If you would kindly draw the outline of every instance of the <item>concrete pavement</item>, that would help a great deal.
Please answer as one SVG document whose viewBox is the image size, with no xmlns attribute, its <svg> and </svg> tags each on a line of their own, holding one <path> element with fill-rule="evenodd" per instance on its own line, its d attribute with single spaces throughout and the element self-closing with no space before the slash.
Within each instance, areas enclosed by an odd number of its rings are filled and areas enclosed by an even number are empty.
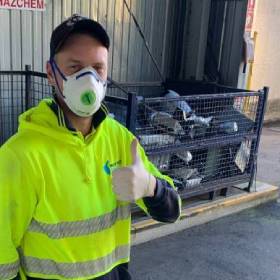
<svg viewBox="0 0 280 280">
<path fill-rule="evenodd" d="M 258 165 L 257 176 L 258 180 L 269 183 L 273 185 L 280 186 L 280 123 L 272 123 L 264 127 L 262 134 L 260 145 L 258 160 Z"/>
<path fill-rule="evenodd" d="M 241 213 L 219 219 L 210 223 L 188 229 L 184 231 L 137 246 L 132 248 L 132 260 L 130 269 L 134 277 L 134 280 L 247 280 L 280 280 L 280 204 L 273 203 L 244 211 Z"/>
</svg>

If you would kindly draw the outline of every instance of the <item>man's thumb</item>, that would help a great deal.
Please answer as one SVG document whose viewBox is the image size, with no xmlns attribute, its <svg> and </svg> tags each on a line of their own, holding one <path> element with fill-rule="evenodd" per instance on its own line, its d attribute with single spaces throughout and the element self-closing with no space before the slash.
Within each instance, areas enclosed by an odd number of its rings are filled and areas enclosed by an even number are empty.
<svg viewBox="0 0 280 280">
<path fill-rule="evenodd" d="M 138 140 L 136 139 L 134 139 L 131 144 L 131 151 L 132 161 L 132 165 L 139 163 L 140 159 L 139 155 L 138 154 L 137 148 L 138 144 Z"/>
</svg>

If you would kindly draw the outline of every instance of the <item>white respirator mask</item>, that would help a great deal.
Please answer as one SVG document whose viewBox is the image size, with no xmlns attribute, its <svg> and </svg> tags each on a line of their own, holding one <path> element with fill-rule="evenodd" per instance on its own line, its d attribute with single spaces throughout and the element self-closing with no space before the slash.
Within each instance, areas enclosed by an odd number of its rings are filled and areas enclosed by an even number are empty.
<svg viewBox="0 0 280 280">
<path fill-rule="evenodd" d="M 107 82 L 102 79 L 98 74 L 93 67 L 88 67 L 84 68 L 77 72 L 72 75 L 66 76 L 62 73 L 54 61 L 53 60 L 50 62 L 54 73 L 54 68 L 56 68 L 63 79 L 63 91 L 59 88 L 57 80 L 55 75 L 56 82 L 59 90 L 64 99 L 65 102 L 71 111 L 77 115 L 81 117 L 88 117 L 93 115 L 101 106 L 102 101 L 105 97 L 107 86 Z"/>
</svg>

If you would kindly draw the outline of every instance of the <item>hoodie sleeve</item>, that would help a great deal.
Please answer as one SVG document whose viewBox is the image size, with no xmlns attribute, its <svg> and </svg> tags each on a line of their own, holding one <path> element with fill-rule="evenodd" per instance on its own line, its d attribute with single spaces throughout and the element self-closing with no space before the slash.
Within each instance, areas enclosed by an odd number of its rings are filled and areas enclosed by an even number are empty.
<svg viewBox="0 0 280 280">
<path fill-rule="evenodd" d="M 156 177 L 156 188 L 154 197 L 146 197 L 142 199 L 137 200 L 135 203 L 154 219 L 158 221 L 168 223 L 172 223 L 178 220 L 180 216 L 181 210 L 181 201 L 180 197 L 177 192 L 173 182 L 171 178 L 165 175 L 161 174 L 159 170 L 151 163 L 147 157 L 143 148 L 138 144 L 138 150 L 139 154 L 147 171 Z"/>
<path fill-rule="evenodd" d="M 178 219 L 180 215 L 180 202 L 178 194 L 168 182 L 162 179 L 157 179 L 156 184 L 155 197 L 146 197 L 142 199 L 144 203 L 150 216 L 154 219 L 161 222 L 172 223 Z"/>
<path fill-rule="evenodd" d="M 20 163 L 15 154 L 7 147 L 0 149 L 0 230 L 0 279 L 6 280 L 7 279 L 13 279 L 18 274 L 19 268 L 19 258 L 17 248 L 19 247 L 24 234 L 31 220 L 36 203 L 36 196 L 33 188 L 28 182 L 28 174 L 25 174 L 22 167 L 26 165 L 25 163 Z"/>
</svg>

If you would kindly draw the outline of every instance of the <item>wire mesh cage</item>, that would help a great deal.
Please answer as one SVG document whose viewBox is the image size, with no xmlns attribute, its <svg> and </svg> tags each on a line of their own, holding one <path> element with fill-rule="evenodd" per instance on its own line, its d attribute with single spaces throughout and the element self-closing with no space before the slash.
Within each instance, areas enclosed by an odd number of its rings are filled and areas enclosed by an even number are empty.
<svg viewBox="0 0 280 280">
<path fill-rule="evenodd" d="M 45 74 L 36 72 L 31 72 L 28 67 L 26 71 L 1 71 L 0 74 L 0 145 L 5 142 L 8 138 L 16 132 L 18 125 L 18 116 L 30 107 L 34 106 L 43 98 L 51 96 L 52 88 L 48 84 Z"/>
<path fill-rule="evenodd" d="M 47 80 L 45 75 L 40 75 L 43 73 L 37 73 L 37 75 L 34 75 L 30 77 L 30 87 L 27 98 L 28 100 L 28 108 L 36 106 L 43 98 L 48 98 L 52 97 L 53 88 L 49 85 L 48 80 Z"/>
<path fill-rule="evenodd" d="M 18 120 L 18 115 L 23 112 L 26 106 L 25 94 L 25 76 L 19 73 L 9 74 L 4 74 L 4 73 L 0 75 L 0 137 L 0 143 L 5 141 L 17 128 Z"/>
<path fill-rule="evenodd" d="M 132 120 L 127 125 L 135 134 L 151 160 L 159 169 L 162 173 L 170 175 L 182 196 L 189 196 L 203 193 L 228 186 L 246 182 L 250 183 L 252 179 L 257 149 L 263 118 L 266 97 L 264 91 L 254 92 L 225 87 L 213 84 L 193 83 L 185 83 L 178 84 L 170 84 L 171 91 L 161 87 L 157 88 L 143 87 L 139 93 L 129 94 L 129 98 L 120 105 L 116 99 L 110 103 L 110 111 L 114 111 L 117 120 L 126 116 L 126 120 Z M 121 110 L 115 111 L 115 103 L 121 106 Z"/>
</svg>

